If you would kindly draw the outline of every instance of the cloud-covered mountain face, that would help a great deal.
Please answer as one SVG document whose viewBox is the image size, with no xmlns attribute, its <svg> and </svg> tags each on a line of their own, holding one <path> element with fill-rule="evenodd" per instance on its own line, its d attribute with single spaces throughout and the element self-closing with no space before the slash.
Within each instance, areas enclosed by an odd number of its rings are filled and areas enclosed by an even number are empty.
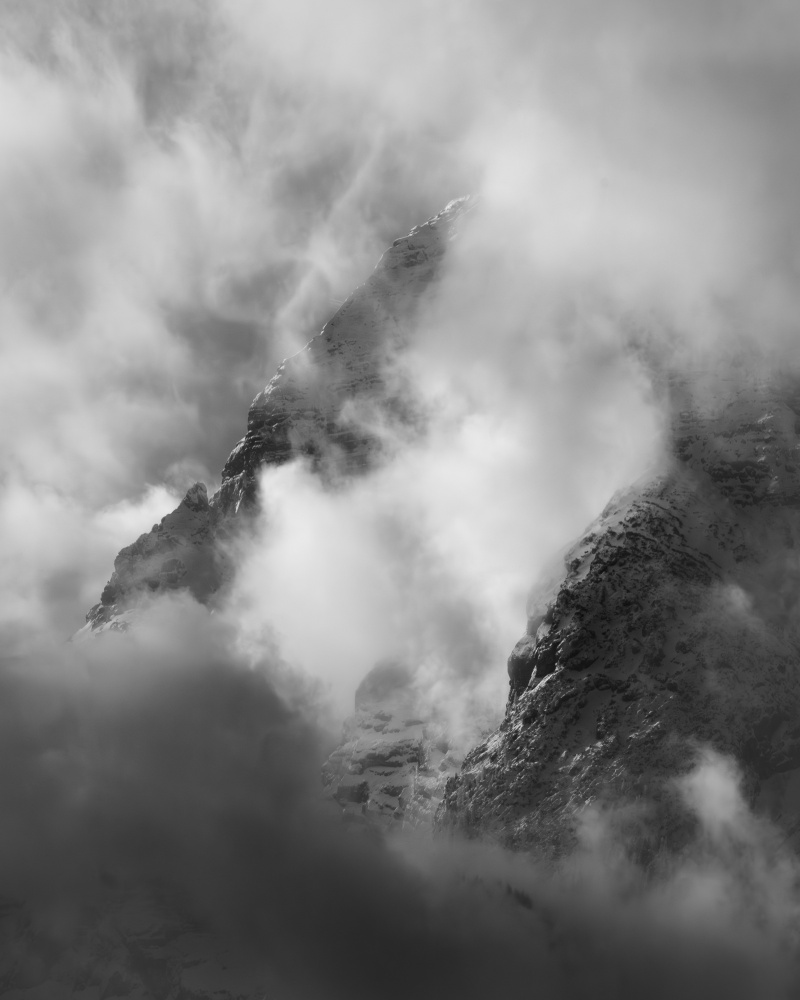
<svg viewBox="0 0 800 1000">
<path fill-rule="evenodd" d="M 3 995 L 185 997 L 483 996 L 496 992 L 564 997 L 795 996 L 798 864 L 786 831 L 794 756 L 794 396 L 774 375 L 790 376 L 796 319 L 797 15 L 783 4 L 532 3 L 202 2 L 6 2 L 0 8 L 0 207 L 2 474 L 0 872 Z M 452 741 L 475 746 L 439 815 L 446 836 L 381 838 L 343 826 L 319 787 L 322 761 L 380 771 L 385 759 L 338 740 L 336 727 L 375 662 L 413 671 L 413 692 L 382 708 L 359 694 L 361 732 L 383 725 L 437 764 L 416 713 L 436 710 Z M 370 773 L 369 801 L 400 817 L 413 768 L 398 782 Z M 505 669 L 533 581 L 551 579 L 512 658 L 512 703 Z M 100 595 L 84 641 L 65 642 Z M 340 768 L 329 790 L 350 787 Z"/>
<path fill-rule="evenodd" d="M 531 597 L 527 633 L 514 648 L 508 664 L 511 690 L 506 720 L 498 732 L 470 754 L 460 775 L 449 785 L 445 822 L 498 836 L 504 842 L 564 853 L 581 822 L 577 801 L 615 813 L 623 842 L 630 837 L 655 865 L 661 852 L 678 849 L 695 835 L 696 817 L 682 799 L 678 779 L 694 768 L 700 747 L 712 747 L 737 759 L 748 799 L 768 806 L 788 837 L 796 830 L 798 747 L 797 533 L 798 529 L 798 375 L 755 371 L 720 361 L 714 370 L 667 375 L 673 413 L 672 453 L 658 471 L 616 496 L 564 558 L 562 579 Z M 626 836 L 626 824 L 641 831 Z"/>
</svg>

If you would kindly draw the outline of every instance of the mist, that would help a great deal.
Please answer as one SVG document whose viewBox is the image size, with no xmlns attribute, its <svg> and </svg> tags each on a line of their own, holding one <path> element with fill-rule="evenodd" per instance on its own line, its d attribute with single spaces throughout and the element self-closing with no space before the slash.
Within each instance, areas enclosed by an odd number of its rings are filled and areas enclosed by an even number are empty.
<svg viewBox="0 0 800 1000">
<path fill-rule="evenodd" d="M 2 662 L 3 747 L 0 789 L 6 808 L 0 847 L 4 994 L 41 996 L 49 975 L 93 989 L 118 969 L 118 986 L 137 981 L 151 996 L 167 996 L 175 946 L 188 961 L 179 980 L 187 991 L 223 983 L 247 994 L 299 997 L 390 996 L 481 996 L 494 989 L 556 997 L 715 997 L 790 996 L 797 987 L 798 862 L 769 824 L 750 815 L 735 768 L 725 759 L 701 753 L 693 770 L 673 789 L 699 824 L 694 845 L 655 876 L 634 861 L 634 845 L 623 840 L 614 807 L 584 813 L 577 852 L 557 868 L 483 844 L 406 836 L 384 839 L 342 825 L 319 796 L 319 762 L 324 743 L 315 721 L 321 695 L 271 652 L 257 665 L 232 655 L 230 627 L 181 596 L 155 602 L 132 631 L 62 648 L 41 646 L 35 659 Z M 144 963 L 133 944 L 147 927 L 160 928 Z"/>
<path fill-rule="evenodd" d="M 282 358 L 301 347 L 370 270 L 386 245 L 463 193 L 481 195 L 484 210 L 453 269 L 437 318 L 417 341 L 419 390 L 469 417 L 498 403 L 523 411 L 534 393 L 550 392 L 566 412 L 586 389 L 586 378 L 564 378 L 568 364 L 621 366 L 622 320 L 671 351 L 728 350 L 741 341 L 770 355 L 791 341 L 796 294 L 793 180 L 796 164 L 792 11 L 777 2 L 755 13 L 740 4 L 715 21 L 716 4 L 612 4 L 601 16 L 587 4 L 409 4 L 397 11 L 363 3 L 107 3 L 6 3 L 2 60 L 3 362 L 4 475 L 32 503 L 73 509 L 83 526 L 117 504 L 140 505 L 159 488 L 176 497 L 197 478 L 213 486 L 226 455 L 243 430 L 246 407 Z M 87 529 L 95 553 L 68 590 L 59 627 L 66 634 L 102 585 L 115 552 L 156 518 L 149 508 L 111 539 Z M 630 363 L 623 404 L 603 410 L 608 480 L 629 481 L 630 466 L 615 446 L 643 416 L 647 427 L 657 420 Z M 588 413 L 577 413 L 558 445 L 561 469 L 575 470 Z M 36 585 L 58 590 L 59 560 L 48 555 Z M 594 497 L 554 542 L 555 549 L 597 511 Z M 529 364 L 542 374 L 532 392 L 524 375 Z M 532 581 L 538 566 L 524 547 L 525 572 Z"/>
<path fill-rule="evenodd" d="M 677 794 L 698 820 L 697 842 L 666 872 L 643 871 L 616 837 L 614 814 L 586 813 L 581 851 L 557 872 L 485 845 L 407 838 L 383 843 L 344 829 L 319 799 L 319 769 L 362 677 L 378 659 L 401 659 L 416 668 L 419 688 L 467 744 L 500 720 L 506 693 L 505 659 L 524 628 L 526 592 L 614 494 L 660 461 L 664 414 L 636 344 L 690 366 L 744 350 L 777 367 L 794 349 L 798 280 L 798 15 L 789 4 L 518 2 L 331 2 L 2 0 L 0 63 L 0 463 L 0 606 L 4 824 L 0 845 L 4 932 L 25 948 L 4 953 L 3 992 L 32 996 L 48 963 L 69 962 L 131 920 L 131 898 L 156 922 L 188 918 L 204 962 L 234 969 L 252 996 L 476 996 L 502 990 L 556 997 L 791 996 L 796 986 L 797 862 L 776 831 L 748 811 L 733 764 L 703 752 Z M 328 490 L 302 462 L 263 472 L 263 513 L 241 558 L 229 603 L 211 615 L 184 596 L 154 600 L 131 634 L 67 644 L 109 577 L 116 552 L 174 507 L 192 481 L 218 485 L 218 470 L 244 429 L 247 407 L 283 358 L 301 348 L 366 276 L 389 243 L 467 192 L 479 199 L 396 364 L 427 424 L 421 440 L 383 426 L 393 458 L 367 477 Z"/>
<path fill-rule="evenodd" d="M 655 877 L 633 861 L 634 846 L 618 836 L 614 808 L 584 812 L 578 851 L 557 869 L 486 845 L 404 837 L 386 840 L 342 826 L 319 797 L 320 729 L 314 724 L 318 693 L 272 654 L 257 665 L 232 657 L 230 630 L 189 600 L 180 597 L 157 602 L 139 621 L 137 630 L 63 648 L 39 648 L 36 660 L 3 664 L 3 749 L 0 788 L 7 807 L 0 847 L 4 992 L 11 997 L 42 989 L 44 970 L 88 987 L 120 969 L 120 985 L 137 973 L 151 996 L 167 996 L 170 986 L 151 959 L 143 965 L 133 944 L 150 925 L 188 959 L 180 980 L 186 990 L 224 982 L 250 995 L 301 997 L 440 995 L 481 996 L 493 989 L 555 997 L 791 996 L 797 985 L 798 861 L 767 823 L 749 814 L 735 768 L 724 759 L 700 752 L 695 767 L 673 790 L 699 823 L 696 842 Z"/>
</svg>

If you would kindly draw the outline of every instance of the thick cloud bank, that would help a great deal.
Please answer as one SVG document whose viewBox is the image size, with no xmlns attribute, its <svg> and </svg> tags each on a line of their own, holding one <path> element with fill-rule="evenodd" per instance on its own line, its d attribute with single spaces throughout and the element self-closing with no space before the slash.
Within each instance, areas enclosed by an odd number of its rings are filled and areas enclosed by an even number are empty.
<svg viewBox="0 0 800 1000">
<path fill-rule="evenodd" d="M 697 841 L 687 855 L 656 875 L 639 867 L 618 835 L 615 812 L 586 813 L 579 851 L 557 873 L 483 845 L 401 838 L 387 842 L 347 828 L 325 811 L 319 793 L 320 735 L 314 725 L 316 694 L 272 655 L 255 664 L 231 657 L 230 626 L 187 601 L 165 599 L 142 616 L 135 631 L 61 649 L 41 647 L 35 661 L 3 663 L 0 786 L 4 807 L 0 862 L 3 890 L 1 979 L 5 996 L 61 996 L 55 985 L 110 988 L 112 970 L 121 969 L 117 983 L 165 998 L 178 982 L 286 997 L 484 997 L 488 992 L 551 997 L 789 997 L 796 988 L 795 953 L 798 924 L 798 865 L 769 826 L 751 816 L 740 794 L 736 772 L 723 760 L 705 755 L 677 790 L 699 821 Z"/>
<path fill-rule="evenodd" d="M 776 834 L 749 814 L 728 762 L 703 756 L 680 792 L 699 818 L 698 843 L 671 870 L 645 874 L 615 839 L 614 815 L 586 815 L 583 850 L 557 875 L 475 844 L 380 844 L 344 831 L 323 812 L 317 793 L 331 696 L 341 712 L 374 659 L 399 656 L 419 666 L 421 682 L 465 730 L 487 724 L 502 707 L 505 657 L 524 626 L 524 592 L 557 551 L 658 454 L 660 416 L 631 342 L 689 361 L 745 343 L 772 362 L 792 345 L 797 312 L 798 17 L 791 5 L 694 3 L 334 0 L 177 2 L 3 0 L 0 58 L 0 522 L 1 738 L 3 989 L 32 997 L 51 969 L 74 984 L 86 941 L 119 937 L 127 903 L 142 892 L 162 923 L 187 920 L 257 994 L 298 997 L 543 995 L 556 997 L 793 996 L 798 867 Z M 183 599 L 155 602 L 132 632 L 89 644 L 63 643 L 102 589 L 117 550 L 165 513 L 194 478 L 211 482 L 243 428 L 246 406 L 284 356 L 305 343 L 396 238 L 467 190 L 482 198 L 400 362 L 430 423 L 425 440 L 397 440 L 396 458 L 371 477 L 327 492 L 301 464 L 264 475 L 265 522 L 243 562 L 231 606 L 212 615 Z M 147 987 L 154 996 L 170 995 L 157 976 Z"/>
</svg>

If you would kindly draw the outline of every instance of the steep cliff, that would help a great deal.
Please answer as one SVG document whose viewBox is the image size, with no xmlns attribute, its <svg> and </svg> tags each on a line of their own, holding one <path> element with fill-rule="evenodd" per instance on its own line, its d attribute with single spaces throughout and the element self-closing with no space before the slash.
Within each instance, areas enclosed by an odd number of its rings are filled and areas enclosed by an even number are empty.
<svg viewBox="0 0 800 1000">
<path fill-rule="evenodd" d="M 193 484 L 177 509 L 117 555 L 112 576 L 98 603 L 87 613 L 87 631 L 126 628 L 130 613 L 144 594 L 186 588 L 199 600 L 209 604 L 234 572 L 218 542 L 231 538 L 258 506 L 258 474 L 264 467 L 306 456 L 320 475 L 328 479 L 364 471 L 381 458 L 381 440 L 358 426 L 349 407 L 356 404 L 378 410 L 391 420 L 409 422 L 417 420 L 397 379 L 388 376 L 388 362 L 405 343 L 426 290 L 436 278 L 449 243 L 457 234 L 459 222 L 472 206 L 469 197 L 453 200 L 443 211 L 398 240 L 382 256 L 369 280 L 357 288 L 317 336 L 295 355 L 285 360 L 264 390 L 254 399 L 248 414 L 247 433 L 233 449 L 223 469 L 221 488 L 209 499 L 204 483 Z"/>
<path fill-rule="evenodd" d="M 672 417 L 671 447 L 659 470 L 614 499 L 566 556 L 561 584 L 531 597 L 527 631 L 508 659 L 510 690 L 506 718 L 499 730 L 467 756 L 461 774 L 449 781 L 439 825 L 556 855 L 570 849 L 584 807 L 606 808 L 622 839 L 629 832 L 637 854 L 649 859 L 662 847 L 678 848 L 692 834 L 692 821 L 680 804 L 673 779 L 690 770 L 702 745 L 733 756 L 742 767 L 747 795 L 790 828 L 794 777 L 800 764 L 800 641 L 796 614 L 800 577 L 800 380 L 775 372 L 756 375 L 743 364 L 726 364 L 714 370 L 670 373 L 663 380 Z"/>
</svg>

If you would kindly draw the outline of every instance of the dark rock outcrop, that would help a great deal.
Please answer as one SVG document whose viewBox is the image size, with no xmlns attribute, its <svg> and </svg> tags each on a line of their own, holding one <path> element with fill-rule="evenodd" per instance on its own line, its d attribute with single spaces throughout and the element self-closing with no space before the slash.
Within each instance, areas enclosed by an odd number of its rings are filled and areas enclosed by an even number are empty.
<svg viewBox="0 0 800 1000">
<path fill-rule="evenodd" d="M 774 814 L 783 808 L 769 782 L 800 765 L 800 635 L 796 618 L 800 541 L 797 387 L 782 375 L 758 380 L 736 368 L 725 374 L 703 373 L 671 378 L 670 397 L 674 411 L 673 452 L 658 472 L 615 499 L 565 557 L 561 585 L 531 600 L 528 631 L 509 658 L 510 693 L 506 719 L 498 731 L 468 754 L 461 774 L 450 780 L 439 818 L 440 827 L 495 837 L 508 845 L 558 854 L 571 848 L 580 812 L 587 804 L 616 806 L 618 815 L 648 815 L 649 845 L 640 828 L 635 833 L 639 850 L 680 846 L 691 833 L 691 822 L 681 807 L 673 780 L 693 767 L 701 744 L 735 757 L 743 770 L 746 792 L 753 803 L 769 793 Z"/>
<path fill-rule="evenodd" d="M 395 243 L 382 256 L 372 275 L 350 297 L 326 325 L 302 350 L 282 363 L 265 389 L 253 401 L 248 416 L 247 433 L 231 452 L 222 472 L 222 487 L 209 499 L 204 485 L 195 483 L 177 509 L 117 555 L 114 572 L 98 603 L 88 612 L 86 629 L 126 628 L 130 613 L 143 594 L 186 588 L 200 601 L 209 602 L 234 572 L 217 542 L 232 538 L 258 507 L 259 474 L 263 468 L 305 456 L 320 475 L 329 479 L 362 472 L 381 459 L 382 441 L 353 420 L 352 404 L 364 405 L 409 428 L 416 418 L 397 379 L 389 376 L 390 361 L 405 345 L 427 288 L 435 281 L 447 248 L 471 202 L 463 197 Z"/>
<path fill-rule="evenodd" d="M 121 616 L 134 607 L 141 594 L 186 588 L 201 602 L 207 602 L 218 588 L 224 574 L 223 557 L 216 544 L 219 513 L 209 502 L 205 485 L 197 482 L 188 491 L 178 508 L 166 516 L 146 534 L 141 535 L 134 543 L 122 549 L 115 560 L 114 572 L 102 593 L 100 603 L 94 606 L 86 616 L 90 629 L 114 626 L 124 629 L 127 621 Z"/>
</svg>

